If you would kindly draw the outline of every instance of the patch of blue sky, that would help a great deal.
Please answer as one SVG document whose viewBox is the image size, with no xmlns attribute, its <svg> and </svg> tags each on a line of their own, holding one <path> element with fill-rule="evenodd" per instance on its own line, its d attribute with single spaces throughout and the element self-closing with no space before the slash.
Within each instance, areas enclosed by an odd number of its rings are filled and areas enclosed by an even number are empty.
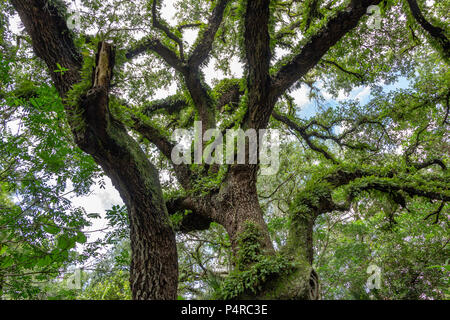
<svg viewBox="0 0 450 320">
<path fill-rule="evenodd" d="M 334 98 L 322 89 L 321 93 L 326 98 L 325 105 L 333 107 L 339 105 L 339 103 L 347 99 L 354 100 L 358 100 L 363 105 L 368 103 L 373 97 L 371 94 L 371 88 L 368 86 L 355 87 L 347 96 L 343 91 L 339 93 L 338 97 Z M 302 86 L 301 88 L 295 91 L 292 95 L 294 98 L 295 103 L 299 109 L 297 116 L 303 119 L 308 119 L 317 114 L 319 106 L 317 102 L 314 100 L 309 99 L 306 87 Z M 404 77 L 399 77 L 398 81 L 389 85 L 383 85 L 383 91 L 387 93 L 395 90 L 408 88 L 410 84 L 409 80 Z"/>
</svg>

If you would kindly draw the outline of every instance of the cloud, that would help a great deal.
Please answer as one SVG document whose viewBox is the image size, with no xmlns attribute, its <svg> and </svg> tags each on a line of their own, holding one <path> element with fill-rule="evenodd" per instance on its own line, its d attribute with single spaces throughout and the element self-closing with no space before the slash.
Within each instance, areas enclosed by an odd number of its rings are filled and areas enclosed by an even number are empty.
<svg viewBox="0 0 450 320">
<path fill-rule="evenodd" d="M 355 99 L 357 99 L 362 102 L 362 101 L 366 100 L 369 96 L 371 92 L 371 91 L 370 87 L 364 87 L 360 92 L 356 94 Z"/>
</svg>

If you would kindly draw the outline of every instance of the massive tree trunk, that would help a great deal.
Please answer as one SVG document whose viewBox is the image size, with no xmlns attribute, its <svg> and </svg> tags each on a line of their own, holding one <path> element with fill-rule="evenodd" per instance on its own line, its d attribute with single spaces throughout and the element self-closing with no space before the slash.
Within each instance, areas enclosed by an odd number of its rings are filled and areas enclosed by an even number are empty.
<svg viewBox="0 0 450 320">
<path fill-rule="evenodd" d="M 178 206 L 193 210 L 193 215 L 187 216 L 184 227 L 187 232 L 192 224 L 191 220 L 195 217 L 197 221 L 214 221 L 222 225 L 227 232 L 231 242 L 234 267 L 238 273 L 247 271 L 254 272 L 256 277 L 258 277 L 255 267 L 262 259 L 271 258 L 276 259 L 277 255 L 282 255 L 289 264 L 286 269 L 279 272 L 275 272 L 265 279 L 258 280 L 259 288 L 256 292 L 251 288 L 232 298 L 245 299 L 319 299 L 318 275 L 312 268 L 312 232 L 316 215 L 303 212 L 294 214 L 287 244 L 278 254 L 274 249 L 257 195 L 255 170 L 257 166 L 245 165 L 232 165 L 226 178 L 215 193 L 206 197 L 189 197 L 179 201 Z M 176 206 L 171 206 L 170 211 L 176 211 Z M 201 227 L 198 223 L 193 229 Z"/>
<path fill-rule="evenodd" d="M 177 258 L 175 235 L 172 229 L 164 203 L 157 170 L 150 163 L 138 144 L 127 135 L 125 128 L 111 117 L 108 118 L 106 129 L 108 138 L 97 143 L 91 141 L 88 146 L 82 145 L 84 149 L 92 154 L 110 178 L 127 206 L 130 224 L 130 235 L 132 254 L 130 270 L 130 285 L 134 299 L 176 299 L 178 281 Z"/>
<path fill-rule="evenodd" d="M 220 191 L 220 196 L 216 198 L 220 211 L 217 222 L 224 226 L 230 237 L 233 252 L 236 256 L 239 250 L 239 239 L 248 224 L 253 224 L 260 230 L 261 236 L 259 240 L 262 250 L 268 254 L 274 253 L 273 246 L 271 242 L 269 234 L 258 199 L 256 187 L 256 177 L 254 171 L 247 166 L 242 166 L 238 165 L 233 167 L 230 171 L 227 179 Z"/>
<path fill-rule="evenodd" d="M 105 42 L 100 42 L 96 62 L 96 67 L 90 89 L 80 95 L 75 103 L 69 104 L 66 100 L 69 90 L 80 81 L 89 81 L 80 77 L 82 62 L 81 56 L 73 43 L 72 34 L 61 14 L 61 7 L 57 8 L 52 2 L 41 0 L 11 0 L 32 40 L 34 51 L 47 64 L 49 73 L 65 104 L 68 120 L 72 128 L 74 139 L 81 149 L 90 154 L 110 178 L 122 197 L 127 207 L 130 221 L 132 257 L 130 281 L 133 299 L 176 299 L 178 275 L 175 235 L 170 225 L 159 182 L 158 172 L 148 159 L 136 141 L 128 135 L 126 128 L 109 113 L 109 88 L 114 66 L 114 48 Z M 58 64 L 68 70 L 63 73 L 55 73 Z"/>
</svg>

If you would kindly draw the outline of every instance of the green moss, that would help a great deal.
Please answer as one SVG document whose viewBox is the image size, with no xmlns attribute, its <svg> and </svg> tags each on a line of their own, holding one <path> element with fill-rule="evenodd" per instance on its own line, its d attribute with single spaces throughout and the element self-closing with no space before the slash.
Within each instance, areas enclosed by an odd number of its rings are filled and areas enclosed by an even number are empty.
<svg viewBox="0 0 450 320">
<path fill-rule="evenodd" d="M 265 256 L 259 255 L 257 261 L 252 264 L 249 268 L 243 271 L 235 269 L 223 282 L 220 288 L 216 293 L 214 298 L 227 300 L 240 298 L 246 295 L 256 295 L 262 292 L 266 283 L 271 280 L 277 278 L 287 275 L 294 270 L 294 265 L 282 255 L 273 255 Z"/>
<path fill-rule="evenodd" d="M 241 79 L 234 78 L 232 79 L 223 79 L 219 81 L 212 91 L 211 96 L 216 100 L 220 98 L 224 93 L 226 93 L 233 88 L 237 86 L 240 86 L 241 80 Z"/>
<path fill-rule="evenodd" d="M 303 295 L 307 288 L 311 267 L 304 255 L 298 256 L 294 259 L 290 258 L 292 256 L 281 253 L 273 255 L 265 255 L 263 251 L 261 243 L 262 233 L 258 226 L 250 222 L 246 222 L 244 229 L 239 236 L 236 268 L 221 284 L 215 293 L 214 298 L 227 300 L 232 299 L 252 299 L 256 298 L 269 299 L 277 299 L 281 297 L 296 297 L 300 294 Z"/>
<path fill-rule="evenodd" d="M 214 190 L 218 190 L 219 188 L 224 186 L 224 180 L 228 171 L 228 165 L 220 165 L 218 172 L 208 172 L 208 176 L 203 176 L 204 170 L 204 166 L 197 164 L 192 164 L 191 167 L 192 172 L 200 177 L 194 181 L 192 187 L 188 192 L 190 195 L 199 196 L 203 196 L 208 194 Z"/>
<path fill-rule="evenodd" d="M 92 73 L 95 67 L 95 58 L 87 51 L 83 51 L 84 58 L 83 65 L 80 73 L 81 75 L 81 81 L 73 86 L 68 92 L 64 102 L 70 107 L 69 121 L 73 131 L 77 132 L 82 132 L 86 128 L 86 124 L 84 116 L 84 110 L 80 104 L 81 98 L 86 95 L 87 91 L 92 87 Z"/>
<path fill-rule="evenodd" d="M 107 131 L 108 135 L 120 148 L 120 150 L 124 150 L 124 155 L 129 154 L 131 158 L 135 161 L 137 169 L 139 172 L 139 177 L 142 181 L 145 188 L 151 195 L 151 200 L 155 208 L 159 208 L 161 212 L 167 211 L 163 201 L 163 197 L 161 189 L 157 170 L 149 161 L 136 141 L 128 135 L 125 127 L 115 121 L 108 121 Z"/>
<path fill-rule="evenodd" d="M 178 228 L 181 224 L 182 220 L 183 222 L 184 217 L 192 213 L 192 211 L 190 210 L 184 210 L 184 212 L 176 212 L 176 213 L 169 216 L 169 219 L 171 224 L 174 229 L 178 229 Z"/>
<path fill-rule="evenodd" d="M 263 235 L 259 227 L 253 223 L 249 222 L 245 222 L 244 226 L 244 230 L 240 233 L 237 242 L 238 242 L 237 263 L 237 269 L 241 270 L 245 270 L 248 266 L 255 262 L 257 262 L 260 256 L 263 252 L 261 243 Z"/>
</svg>

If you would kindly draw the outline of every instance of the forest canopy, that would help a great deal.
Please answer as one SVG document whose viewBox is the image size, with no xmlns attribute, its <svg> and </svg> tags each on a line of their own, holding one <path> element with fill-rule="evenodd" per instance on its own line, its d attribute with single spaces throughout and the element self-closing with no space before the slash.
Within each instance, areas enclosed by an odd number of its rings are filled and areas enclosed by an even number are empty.
<svg viewBox="0 0 450 320">
<path fill-rule="evenodd" d="M 450 59 L 449 0 L 104 0 L 0 0 L 0 299 L 122 300 L 175 299 L 380 299 L 449 299 L 449 187 Z M 88 199 L 101 189 L 112 194 L 109 181 L 120 195 L 105 212 L 91 212 L 73 201 L 73 197 Z M 246 134 L 236 138 L 226 134 L 232 130 Z M 263 157 L 264 150 L 270 154 L 270 168 Z M 179 132 L 191 133 L 180 142 Z M 216 147 L 222 142 L 228 146 L 224 151 Z"/>
</svg>

